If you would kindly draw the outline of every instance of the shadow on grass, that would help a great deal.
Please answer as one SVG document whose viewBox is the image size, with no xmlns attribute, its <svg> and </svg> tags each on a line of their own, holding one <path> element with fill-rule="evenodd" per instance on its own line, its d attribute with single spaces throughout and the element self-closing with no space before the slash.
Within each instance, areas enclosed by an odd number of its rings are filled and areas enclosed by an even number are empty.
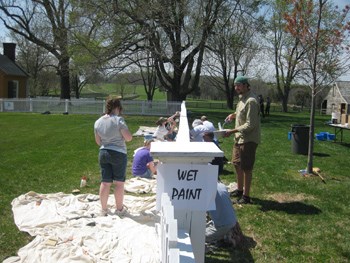
<svg viewBox="0 0 350 263">
<path fill-rule="evenodd" d="M 233 174 L 232 171 L 231 171 L 224 169 L 223 170 L 219 175 L 229 175 Z"/>
<path fill-rule="evenodd" d="M 350 143 L 338 142 L 337 141 L 338 144 L 344 147 L 350 148 Z"/>
<path fill-rule="evenodd" d="M 245 239 L 243 244 L 236 248 L 232 248 L 228 246 L 225 246 L 217 247 L 208 254 L 206 254 L 205 262 L 208 263 L 214 263 L 221 262 L 219 263 L 226 262 L 253 263 L 254 261 L 253 257 L 250 251 L 250 249 L 254 248 L 257 244 L 254 239 L 248 236 L 244 236 Z M 225 260 L 221 259 L 227 255 L 228 254 L 230 254 L 230 259 Z"/>
<path fill-rule="evenodd" d="M 344 258 L 346 259 L 350 259 L 350 251 L 346 251 L 342 253 L 341 253 Z"/>
<path fill-rule="evenodd" d="M 261 206 L 260 210 L 264 212 L 273 210 L 275 211 L 279 211 L 284 212 L 290 214 L 295 214 L 310 215 L 319 214 L 323 211 L 318 208 L 312 205 L 305 204 L 301 202 L 297 201 L 291 202 L 280 202 L 269 200 L 264 200 L 256 198 L 254 198 L 254 204 L 260 205 Z"/>
<path fill-rule="evenodd" d="M 328 154 L 322 153 L 318 153 L 314 152 L 313 155 L 319 157 L 330 157 L 330 155 Z"/>
</svg>

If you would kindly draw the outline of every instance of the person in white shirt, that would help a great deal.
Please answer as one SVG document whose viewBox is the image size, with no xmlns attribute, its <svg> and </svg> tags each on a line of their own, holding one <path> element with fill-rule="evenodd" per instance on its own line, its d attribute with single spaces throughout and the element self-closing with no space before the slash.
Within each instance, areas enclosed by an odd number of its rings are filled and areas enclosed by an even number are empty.
<svg viewBox="0 0 350 263">
<path fill-rule="evenodd" d="M 206 126 L 210 132 L 212 132 L 216 131 L 216 129 L 212 122 L 209 121 L 207 117 L 208 116 L 203 116 L 202 115 L 201 120 L 204 126 Z"/>
<path fill-rule="evenodd" d="M 209 132 L 215 132 L 217 130 L 214 125 L 213 123 L 208 120 L 207 116 L 203 115 L 201 118 L 201 120 L 203 124 L 209 131 Z M 214 140 L 216 144 L 218 144 L 218 140 L 214 133 Z"/>
<path fill-rule="evenodd" d="M 132 135 L 124 119 L 121 115 L 122 111 L 122 106 L 120 100 L 117 98 L 108 98 L 106 102 L 106 107 L 105 114 L 96 121 L 94 125 L 94 131 L 96 144 L 99 146 L 99 163 L 101 171 L 101 180 L 99 193 L 102 211 L 101 214 L 106 217 L 108 210 L 107 205 L 111 186 L 114 185 L 115 213 L 121 216 L 125 214 L 126 210 L 123 203 L 124 195 L 124 183 L 126 178 L 127 158 L 127 151 L 126 142 L 130 142 L 132 139 Z"/>
<path fill-rule="evenodd" d="M 195 119 L 192 124 L 192 128 L 193 127 L 190 131 L 190 140 L 193 142 L 204 142 L 204 141 L 203 137 L 204 133 L 209 131 L 207 127 L 203 125 L 202 121 L 199 119 Z"/>
<path fill-rule="evenodd" d="M 156 123 L 157 127 L 157 128 L 153 136 L 154 137 L 158 140 L 163 141 L 170 140 L 174 140 L 176 136 L 176 123 L 175 119 L 178 115 L 179 117 L 179 112 L 176 112 L 176 113 L 168 118 L 162 117 L 159 118 Z"/>
</svg>

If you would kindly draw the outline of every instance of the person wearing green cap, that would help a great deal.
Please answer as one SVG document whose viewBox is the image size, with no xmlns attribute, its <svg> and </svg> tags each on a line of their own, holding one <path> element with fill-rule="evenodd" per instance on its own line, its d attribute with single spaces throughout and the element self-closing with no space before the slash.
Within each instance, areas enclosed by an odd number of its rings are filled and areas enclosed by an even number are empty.
<svg viewBox="0 0 350 263">
<path fill-rule="evenodd" d="M 257 147 L 260 142 L 260 117 L 259 115 L 260 111 L 257 97 L 254 95 L 250 89 L 250 85 L 247 77 L 243 76 L 238 76 L 234 81 L 234 87 L 236 92 L 239 96 L 239 101 L 236 107 L 236 112 L 228 115 L 225 120 L 225 122 L 230 122 L 235 118 L 235 128 L 227 130 L 225 136 L 227 137 L 234 133 L 234 143 L 233 147 L 232 160 L 237 176 L 237 189 L 231 193 L 231 197 L 237 197 L 237 204 L 246 204 L 251 203 L 250 194 L 254 162 L 255 162 L 255 156 Z"/>
</svg>

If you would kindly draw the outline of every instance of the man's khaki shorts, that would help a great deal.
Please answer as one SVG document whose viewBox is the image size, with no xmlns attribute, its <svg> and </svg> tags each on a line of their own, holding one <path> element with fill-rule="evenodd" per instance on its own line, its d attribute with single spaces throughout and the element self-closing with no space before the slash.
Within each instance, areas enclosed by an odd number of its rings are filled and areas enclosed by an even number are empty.
<svg viewBox="0 0 350 263">
<path fill-rule="evenodd" d="M 241 169 L 244 170 L 253 170 L 255 159 L 256 151 L 258 144 L 257 144 L 253 142 L 246 142 L 248 143 L 239 144 L 235 143 L 233 147 L 232 158 L 232 163 L 235 165 L 240 165 Z"/>
</svg>

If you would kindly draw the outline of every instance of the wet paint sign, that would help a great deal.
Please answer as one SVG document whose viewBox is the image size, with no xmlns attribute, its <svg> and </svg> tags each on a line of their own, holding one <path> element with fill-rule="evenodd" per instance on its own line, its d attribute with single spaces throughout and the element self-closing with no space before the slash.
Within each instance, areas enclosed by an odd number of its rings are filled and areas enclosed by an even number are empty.
<svg viewBox="0 0 350 263">
<path fill-rule="evenodd" d="M 215 197 L 217 188 L 216 188 L 218 176 L 218 167 L 213 165 L 185 164 L 160 164 L 157 168 L 157 197 L 160 196 L 164 192 L 168 194 L 173 205 L 177 209 L 200 211 L 206 211 L 215 209 Z M 157 209 L 160 209 L 160 200 L 157 199 Z"/>
</svg>

